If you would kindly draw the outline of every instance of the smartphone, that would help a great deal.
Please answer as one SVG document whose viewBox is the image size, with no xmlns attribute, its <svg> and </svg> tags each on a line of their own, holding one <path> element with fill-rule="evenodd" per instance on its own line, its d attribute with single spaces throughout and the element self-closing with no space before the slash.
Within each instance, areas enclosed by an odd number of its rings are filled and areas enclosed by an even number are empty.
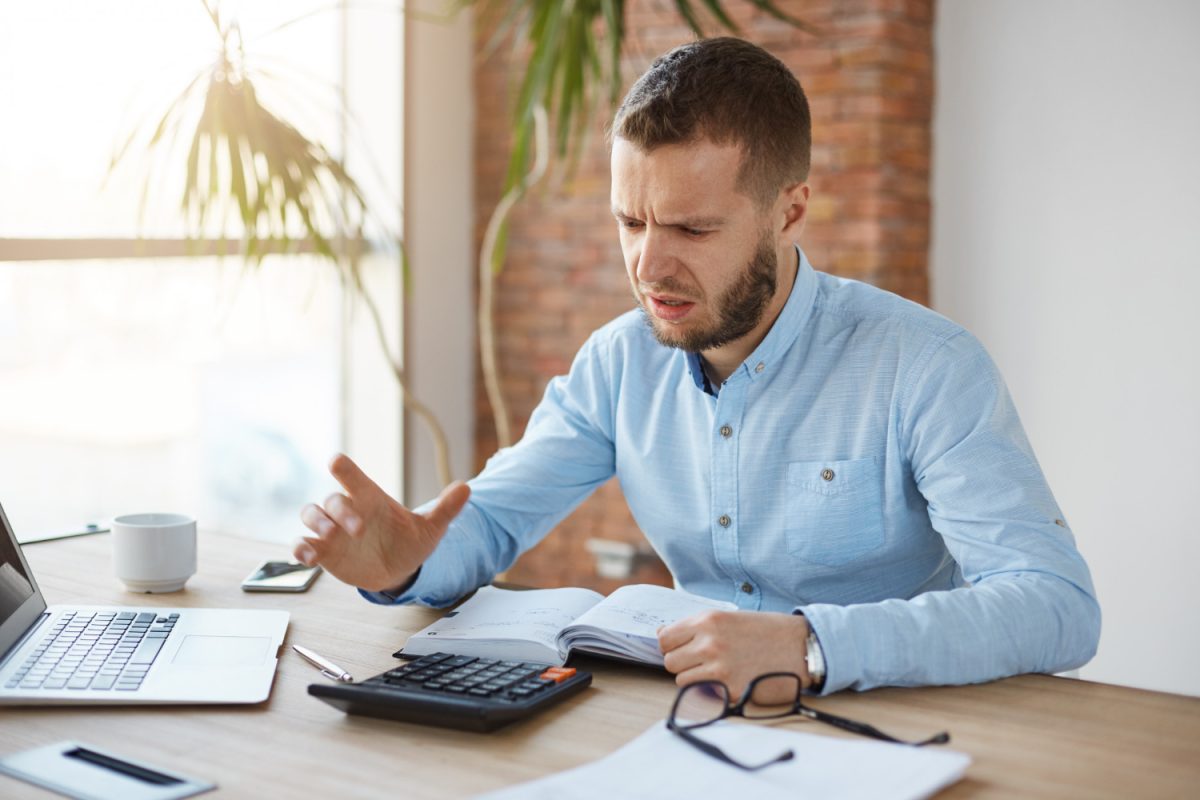
<svg viewBox="0 0 1200 800">
<path fill-rule="evenodd" d="M 284 592 L 302 592 L 308 589 L 321 571 L 321 566 L 310 567 L 295 561 L 265 561 L 241 583 L 241 588 L 245 591 Z"/>
</svg>

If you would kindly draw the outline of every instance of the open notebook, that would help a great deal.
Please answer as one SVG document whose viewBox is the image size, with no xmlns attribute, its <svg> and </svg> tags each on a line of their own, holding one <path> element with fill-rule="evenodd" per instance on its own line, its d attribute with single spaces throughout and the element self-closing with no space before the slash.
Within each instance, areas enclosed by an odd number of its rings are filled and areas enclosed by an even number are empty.
<svg viewBox="0 0 1200 800">
<path fill-rule="evenodd" d="M 657 641 L 657 628 L 682 618 L 713 609 L 736 610 L 736 605 L 654 585 L 633 585 L 620 588 L 607 597 L 582 587 L 523 591 L 484 587 L 461 606 L 409 638 L 402 651 L 405 656 L 417 656 L 440 652 L 476 657 L 562 665 L 572 651 L 661 666 L 664 660 Z"/>
</svg>

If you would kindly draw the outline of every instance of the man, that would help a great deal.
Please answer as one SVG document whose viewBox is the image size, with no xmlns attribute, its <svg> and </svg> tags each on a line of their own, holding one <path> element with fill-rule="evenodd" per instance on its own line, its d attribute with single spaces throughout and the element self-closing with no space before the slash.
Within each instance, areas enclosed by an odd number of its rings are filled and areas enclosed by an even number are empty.
<svg viewBox="0 0 1200 800">
<path fill-rule="evenodd" d="M 1095 654 L 1100 615 L 1088 571 L 1032 453 L 1002 380 L 980 344 L 960 327 L 892 294 L 814 271 L 798 248 L 809 197 L 810 118 L 806 99 L 794 75 L 765 51 L 734 38 L 685 44 L 657 60 L 629 92 L 612 128 L 612 206 L 637 307 L 591 335 L 567 375 L 552 380 L 520 443 L 496 454 L 469 487 L 457 482 L 415 514 L 390 498 L 343 455 L 330 468 L 346 491 L 301 512 L 311 534 L 295 550 L 300 561 L 320 564 L 374 601 L 447 605 L 504 570 L 609 477 L 616 473 L 635 518 L 682 588 L 758 613 L 718 612 L 683 620 L 659 631 L 666 665 L 680 684 L 722 679 L 735 694 L 762 672 L 795 671 L 810 691 L 983 681 L 1023 672 L 1055 672 L 1078 666 Z"/>
</svg>

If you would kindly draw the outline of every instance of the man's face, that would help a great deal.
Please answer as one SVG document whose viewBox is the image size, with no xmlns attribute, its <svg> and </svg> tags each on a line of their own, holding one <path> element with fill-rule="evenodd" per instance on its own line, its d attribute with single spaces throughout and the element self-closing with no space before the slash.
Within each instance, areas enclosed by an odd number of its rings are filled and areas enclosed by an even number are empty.
<svg viewBox="0 0 1200 800">
<path fill-rule="evenodd" d="M 778 257 L 769 215 L 736 187 L 741 158 L 740 147 L 707 142 L 662 146 L 648 153 L 617 137 L 612 152 L 612 205 L 620 230 L 621 245 L 633 292 L 655 335 L 662 344 L 695 352 L 711 351 L 747 336 L 758 328 L 775 294 Z"/>
</svg>

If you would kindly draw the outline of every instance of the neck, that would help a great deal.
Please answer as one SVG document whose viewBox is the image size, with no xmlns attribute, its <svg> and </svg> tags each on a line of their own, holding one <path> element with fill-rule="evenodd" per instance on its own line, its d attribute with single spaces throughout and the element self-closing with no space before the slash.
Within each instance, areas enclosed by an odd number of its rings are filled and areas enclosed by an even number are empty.
<svg viewBox="0 0 1200 800">
<path fill-rule="evenodd" d="M 789 245 L 788 252 L 778 259 L 779 267 L 776 291 L 759 324 L 748 335 L 720 347 L 700 352 L 701 360 L 711 384 L 718 387 L 742 364 L 767 335 L 781 312 L 789 297 L 798 273 L 799 259 L 795 246 Z"/>
</svg>

